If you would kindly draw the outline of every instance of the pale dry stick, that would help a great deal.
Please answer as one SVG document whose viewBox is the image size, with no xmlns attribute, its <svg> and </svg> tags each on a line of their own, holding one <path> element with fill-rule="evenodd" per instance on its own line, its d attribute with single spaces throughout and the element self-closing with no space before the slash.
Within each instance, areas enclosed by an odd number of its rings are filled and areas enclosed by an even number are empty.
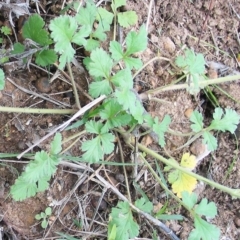
<svg viewBox="0 0 240 240">
<path fill-rule="evenodd" d="M 148 11 L 148 15 L 146 25 L 146 30 L 148 33 L 148 28 L 151 16 L 151 13 L 154 0 L 151 0 L 149 6 Z"/>
<path fill-rule="evenodd" d="M 101 176 L 100 176 L 98 172 L 95 172 L 96 176 L 103 186 L 106 186 L 106 188 L 110 189 L 123 201 L 124 201 L 128 202 L 132 209 L 136 211 L 138 213 L 142 215 L 152 223 L 160 228 L 161 232 L 165 233 L 168 236 L 173 240 L 179 240 L 179 238 L 175 235 L 171 229 L 170 229 L 160 221 L 156 219 L 149 214 L 142 211 L 133 205 L 123 194 L 119 192 L 119 190 L 110 184 Z"/>
<path fill-rule="evenodd" d="M 228 1 L 230 6 L 231 6 L 231 7 L 233 11 L 236 15 L 239 20 L 240 20 L 240 14 L 237 13 L 237 12 L 230 2 L 231 1 Z"/>
<path fill-rule="evenodd" d="M 213 42 L 215 46 L 216 55 L 219 56 L 219 48 L 217 47 L 217 43 L 214 35 L 211 29 L 212 28 L 208 28 L 210 29 L 210 31 L 212 38 Z"/>
<path fill-rule="evenodd" d="M 76 113 L 67 121 L 62 124 L 54 129 L 46 135 L 31 146 L 16 157 L 19 159 L 26 153 L 28 152 L 43 141 L 50 137 L 51 136 L 59 130 L 60 131 L 62 131 L 74 120 L 85 113 L 86 111 L 90 109 L 97 104 L 106 98 L 106 97 L 107 96 L 103 95 L 101 96 L 90 103 L 86 105 L 82 108 Z"/>
<path fill-rule="evenodd" d="M 48 101 L 60 106 L 71 107 L 70 105 L 56 100 L 54 100 L 50 98 L 43 96 L 42 95 L 26 89 L 22 87 L 17 84 L 9 77 L 5 78 L 10 82 L 16 87 L 20 89 L 22 91 L 28 94 L 33 95 L 37 97 L 41 98 Z M 12 78 L 14 79 L 13 76 Z"/>
<path fill-rule="evenodd" d="M 88 231 L 91 231 L 92 226 L 94 222 L 94 220 L 96 216 L 101 203 L 104 196 L 107 190 L 107 188 L 104 188 L 98 201 L 97 207 L 96 208 L 94 212 L 94 214 L 91 221 L 89 225 Z"/>
<path fill-rule="evenodd" d="M 19 113 L 23 113 L 40 114 L 62 114 L 60 115 L 67 114 L 72 114 L 76 113 L 76 110 L 72 109 L 45 109 L 31 108 L 27 108 L 9 107 L 4 107 L 0 106 L 0 112 L 6 112 Z"/>
</svg>

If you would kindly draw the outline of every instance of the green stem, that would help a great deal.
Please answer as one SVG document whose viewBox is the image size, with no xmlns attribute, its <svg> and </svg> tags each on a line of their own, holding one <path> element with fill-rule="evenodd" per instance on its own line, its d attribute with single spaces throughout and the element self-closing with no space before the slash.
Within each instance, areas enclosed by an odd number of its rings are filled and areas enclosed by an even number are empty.
<svg viewBox="0 0 240 240">
<path fill-rule="evenodd" d="M 0 106 L 0 112 L 6 112 L 23 113 L 41 114 L 63 114 L 61 115 L 69 114 L 73 114 L 77 112 L 77 110 L 71 109 L 47 109 L 29 108 L 24 108 L 10 107 L 6 107 Z"/>
<path fill-rule="evenodd" d="M 233 81 L 240 79 L 240 75 L 232 75 L 234 76 L 229 76 L 220 78 L 205 80 L 199 81 L 199 85 L 202 89 L 203 88 L 209 85 L 224 83 L 226 82 Z M 173 84 L 161 87 L 151 90 L 147 91 L 141 94 L 148 95 L 150 94 L 155 95 L 161 92 L 166 91 L 174 90 L 185 89 L 190 86 L 187 84 L 182 84 L 172 85 Z"/>
<path fill-rule="evenodd" d="M 79 98 L 76 86 L 73 75 L 71 67 L 69 62 L 68 61 L 67 66 L 69 73 L 72 85 L 75 98 L 76 104 L 79 110 L 80 109 L 81 109 L 80 101 Z"/>
<path fill-rule="evenodd" d="M 168 189 L 162 182 L 162 181 L 154 170 L 146 159 L 141 155 L 141 157 L 144 162 L 144 163 L 148 168 L 152 174 L 164 190 L 174 199 L 179 203 L 185 208 L 189 211 L 192 212 L 191 209 L 189 209 L 187 205 L 183 203 L 184 202 L 180 200 L 177 196 L 173 194 L 173 192 Z"/>
<path fill-rule="evenodd" d="M 217 183 L 201 176 L 190 171 L 185 168 L 182 167 L 175 163 L 171 162 L 165 158 L 158 154 L 154 151 L 149 149 L 143 145 L 142 144 L 138 144 L 139 149 L 144 152 L 159 160 L 165 164 L 170 166 L 187 174 L 195 178 L 208 184 L 213 187 L 230 194 L 231 196 L 235 197 L 240 198 L 240 189 L 232 189 Z"/>
</svg>

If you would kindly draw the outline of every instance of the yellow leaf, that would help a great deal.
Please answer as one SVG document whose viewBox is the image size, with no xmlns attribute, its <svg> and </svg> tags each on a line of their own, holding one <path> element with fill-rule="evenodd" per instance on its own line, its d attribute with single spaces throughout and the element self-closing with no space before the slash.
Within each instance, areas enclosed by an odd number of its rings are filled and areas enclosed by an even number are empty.
<svg viewBox="0 0 240 240">
<path fill-rule="evenodd" d="M 184 154 L 183 155 L 181 160 L 181 164 L 180 164 L 181 166 L 189 169 L 189 170 L 193 170 L 195 168 L 196 164 L 196 157 L 194 155 L 190 155 L 190 153 L 186 153 Z"/>
<path fill-rule="evenodd" d="M 197 182 L 197 180 L 193 177 L 187 174 L 180 171 L 179 172 L 179 176 L 177 180 L 172 184 L 172 188 L 173 192 L 177 194 L 177 196 L 181 198 L 182 197 L 181 194 L 183 191 L 188 191 L 190 193 L 195 189 Z"/>
</svg>

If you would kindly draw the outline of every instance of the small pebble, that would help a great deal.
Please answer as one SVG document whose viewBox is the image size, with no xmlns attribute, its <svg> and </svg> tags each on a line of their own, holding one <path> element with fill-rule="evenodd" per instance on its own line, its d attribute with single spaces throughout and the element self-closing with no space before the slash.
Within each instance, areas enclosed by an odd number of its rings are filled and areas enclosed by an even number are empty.
<svg viewBox="0 0 240 240">
<path fill-rule="evenodd" d="M 107 209 L 107 204 L 105 200 L 103 198 L 101 202 L 99 205 L 99 210 L 102 211 Z M 93 198 L 92 196 L 91 202 L 94 208 L 97 208 L 98 206 L 99 197 L 95 196 Z"/>
<path fill-rule="evenodd" d="M 193 111 L 193 109 L 191 108 L 187 108 L 189 109 L 186 109 L 184 113 L 185 117 L 190 118 Z"/>
<path fill-rule="evenodd" d="M 234 220 L 235 225 L 238 227 L 240 227 L 240 218 L 239 217 L 235 217 Z"/>
<path fill-rule="evenodd" d="M 163 43 L 165 50 L 169 52 L 169 53 L 173 53 L 174 52 L 176 48 L 175 45 L 172 40 L 168 37 L 164 37 L 163 39 Z"/>
<path fill-rule="evenodd" d="M 41 77 L 43 78 L 38 78 L 40 79 L 36 80 L 35 85 L 38 91 L 44 93 L 49 93 L 51 90 L 51 84 L 49 82 L 48 78 L 44 77 Z"/>
</svg>

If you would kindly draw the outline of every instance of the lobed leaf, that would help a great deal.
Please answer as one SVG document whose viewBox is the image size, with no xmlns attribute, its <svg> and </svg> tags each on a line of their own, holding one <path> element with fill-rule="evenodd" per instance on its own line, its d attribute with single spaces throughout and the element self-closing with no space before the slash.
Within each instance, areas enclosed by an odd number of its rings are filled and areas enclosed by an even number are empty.
<svg viewBox="0 0 240 240">
<path fill-rule="evenodd" d="M 199 214 L 200 216 L 204 215 L 205 216 L 213 218 L 214 217 L 217 215 L 217 208 L 214 202 L 212 202 L 208 203 L 208 200 L 205 198 L 203 198 L 199 204 L 195 207 L 195 213 Z"/>
<path fill-rule="evenodd" d="M 209 223 L 197 216 L 194 217 L 194 222 L 195 228 L 190 234 L 188 240 L 218 240 L 220 237 L 220 230 L 216 226 Z"/>
<path fill-rule="evenodd" d="M 43 28 L 45 24 L 44 20 L 42 18 L 39 14 L 34 14 L 30 16 L 26 22 L 23 27 L 22 32 L 24 38 L 28 38 L 38 43 L 42 46 L 46 46 L 52 43 L 51 39 L 49 37 L 48 32 L 44 29 Z"/>
<path fill-rule="evenodd" d="M 75 52 L 71 44 L 71 42 L 76 31 L 78 26 L 76 21 L 75 18 L 65 15 L 53 19 L 50 23 L 49 27 L 52 32 L 51 35 L 55 42 L 55 48 L 54 46 L 55 51 L 62 55 L 61 56 L 59 60 L 60 62 L 59 68 L 63 70 L 63 68 L 67 62 L 69 62 L 73 59 Z"/>
<path fill-rule="evenodd" d="M 223 110 L 220 108 L 216 108 L 213 115 L 214 120 L 211 123 L 209 127 L 211 129 L 223 131 L 223 132 L 228 131 L 232 133 L 233 134 L 236 129 L 238 124 L 239 124 L 240 116 L 237 112 L 231 109 L 225 109 L 225 115 L 223 114 Z"/>
<path fill-rule="evenodd" d="M 183 191 L 182 194 L 182 200 L 184 204 L 186 204 L 189 209 L 192 209 L 197 202 L 197 194 L 193 192 L 193 193 L 190 194 L 189 192 L 185 191 Z"/>
<path fill-rule="evenodd" d="M 168 129 L 170 122 L 171 124 L 171 119 L 169 115 L 165 115 L 164 118 L 161 123 L 157 122 L 159 121 L 157 117 L 154 119 L 153 130 L 158 136 L 159 140 L 159 145 L 162 147 L 164 147 L 165 143 L 164 137 L 165 133 Z"/>
<path fill-rule="evenodd" d="M 43 50 L 36 53 L 36 63 L 40 66 L 44 67 L 54 63 L 57 61 L 57 56 L 54 50 Z"/>
<path fill-rule="evenodd" d="M 93 50 L 90 57 L 91 59 L 91 61 L 89 65 L 89 72 L 92 76 L 97 77 L 103 77 L 107 79 L 110 79 L 110 74 L 113 66 L 113 62 L 109 55 L 101 48 L 99 48 L 94 50 Z"/>
<path fill-rule="evenodd" d="M 136 200 L 135 202 L 135 206 L 141 210 L 147 213 L 151 213 L 152 209 L 153 211 L 153 206 L 152 202 L 149 201 L 142 197 L 142 198 Z"/>
<path fill-rule="evenodd" d="M 190 117 L 190 121 L 194 123 L 191 125 L 191 129 L 195 132 L 198 132 L 202 130 L 203 128 L 203 118 L 202 114 L 195 110 L 196 111 L 193 111 Z"/>
<path fill-rule="evenodd" d="M 128 11 L 126 12 L 121 12 L 117 14 L 118 21 L 119 25 L 126 28 L 137 23 L 138 17 L 135 11 Z"/>
<path fill-rule="evenodd" d="M 118 202 L 117 206 L 116 208 L 112 208 L 112 210 L 111 215 L 110 213 L 111 219 L 109 225 L 111 226 L 109 230 L 110 233 L 112 228 L 112 227 L 116 225 L 116 236 L 115 240 L 127 240 L 131 238 L 135 238 L 139 233 L 139 228 L 138 224 L 134 221 L 130 207 L 128 203 L 129 202 Z"/>
</svg>

